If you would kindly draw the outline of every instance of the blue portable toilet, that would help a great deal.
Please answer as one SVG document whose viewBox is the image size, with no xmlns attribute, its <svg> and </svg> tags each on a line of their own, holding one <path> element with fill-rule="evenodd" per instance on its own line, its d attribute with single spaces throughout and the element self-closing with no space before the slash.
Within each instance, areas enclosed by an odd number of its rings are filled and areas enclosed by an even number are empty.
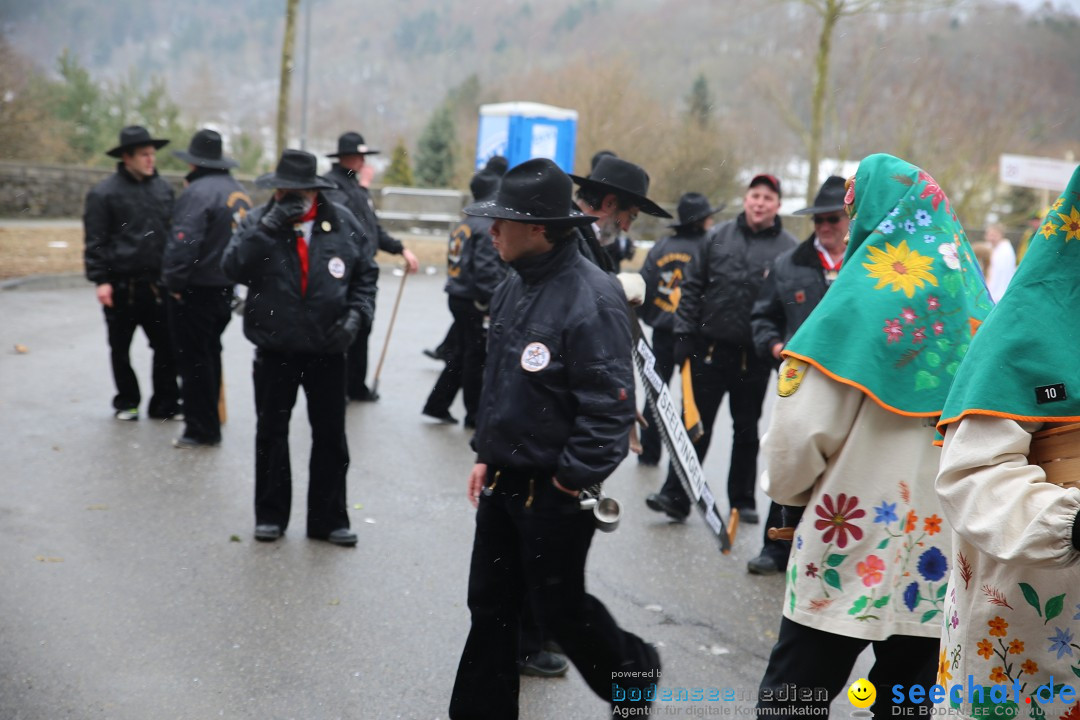
<svg viewBox="0 0 1080 720">
<path fill-rule="evenodd" d="M 480 108 L 476 157 L 476 169 L 480 170 L 493 155 L 502 155 L 506 157 L 511 167 L 533 158 L 541 157 L 551 159 L 567 173 L 573 172 L 573 167 L 578 115 L 577 111 L 531 102 L 509 102 L 483 105 Z"/>
</svg>

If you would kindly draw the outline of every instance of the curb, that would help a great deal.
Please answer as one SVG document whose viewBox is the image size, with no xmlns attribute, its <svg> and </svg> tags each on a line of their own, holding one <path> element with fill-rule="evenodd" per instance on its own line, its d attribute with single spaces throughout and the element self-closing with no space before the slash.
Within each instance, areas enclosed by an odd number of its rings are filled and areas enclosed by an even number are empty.
<svg viewBox="0 0 1080 720">
<path fill-rule="evenodd" d="M 33 291 L 78 289 L 91 287 L 91 283 L 80 273 L 69 273 L 67 274 L 39 275 L 23 276 L 0 281 L 0 292 L 20 290 Z M 402 268 L 400 262 L 391 264 L 379 263 L 380 272 L 391 273 Z M 427 275 L 440 274 L 435 266 L 421 264 L 420 274 Z"/>
<path fill-rule="evenodd" d="M 89 281 L 81 274 L 73 273 L 69 274 L 45 275 L 34 275 L 18 277 L 0 281 L 0 291 L 23 290 L 46 290 L 71 289 L 90 286 Z"/>
</svg>

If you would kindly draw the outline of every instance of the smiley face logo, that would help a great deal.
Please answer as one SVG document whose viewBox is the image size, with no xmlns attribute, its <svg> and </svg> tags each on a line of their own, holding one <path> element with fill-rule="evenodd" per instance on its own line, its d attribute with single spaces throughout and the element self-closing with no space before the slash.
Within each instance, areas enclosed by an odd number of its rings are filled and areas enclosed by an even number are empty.
<svg viewBox="0 0 1080 720">
<path fill-rule="evenodd" d="M 876 688 L 868 681 L 864 678 L 860 678 L 850 686 L 847 693 L 850 701 L 855 707 L 864 709 L 870 707 L 874 702 L 876 698 Z"/>
</svg>

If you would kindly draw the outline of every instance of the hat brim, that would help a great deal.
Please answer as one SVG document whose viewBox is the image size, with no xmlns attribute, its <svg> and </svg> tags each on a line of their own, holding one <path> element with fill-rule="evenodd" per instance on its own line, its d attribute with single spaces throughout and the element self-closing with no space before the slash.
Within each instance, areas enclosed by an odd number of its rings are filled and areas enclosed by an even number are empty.
<svg viewBox="0 0 1080 720">
<path fill-rule="evenodd" d="M 357 151 L 344 153 L 340 152 L 327 154 L 326 157 L 333 158 L 337 158 L 352 155 L 369 155 L 380 154 L 381 150 L 370 148 L 366 146 L 358 146 Z"/>
<path fill-rule="evenodd" d="M 327 179 L 316 175 L 312 181 L 302 181 L 279 177 L 274 171 L 260 176 L 255 180 L 256 187 L 264 189 L 307 190 L 336 189 L 336 185 Z"/>
<path fill-rule="evenodd" d="M 726 207 L 726 204 L 722 204 L 714 208 L 710 209 L 707 213 L 689 219 L 685 222 L 668 224 L 668 228 L 680 228 L 688 226 L 701 221 L 718 213 Z"/>
<path fill-rule="evenodd" d="M 198 167 L 213 169 L 228 169 L 237 167 L 238 163 L 234 160 L 224 156 L 219 159 L 204 158 L 194 155 L 187 151 L 181 150 L 172 151 L 173 156 Z"/>
<path fill-rule="evenodd" d="M 495 200 L 485 200 L 472 203 L 464 208 L 462 212 L 468 216 L 502 219 L 531 224 L 577 226 L 587 225 L 596 221 L 598 217 L 577 213 L 567 216 L 539 217 L 535 215 L 519 212 L 501 205 Z"/>
<path fill-rule="evenodd" d="M 140 141 L 140 142 L 117 146 L 107 151 L 106 154 L 111 157 L 120 158 L 127 149 L 142 147 L 148 145 L 152 145 L 155 149 L 159 149 L 169 144 L 170 140 L 166 139 L 151 139 L 148 141 Z"/>
<path fill-rule="evenodd" d="M 842 203 L 819 206 L 812 206 L 796 211 L 791 214 L 794 216 L 802 216 L 830 212 L 842 211 L 846 206 Z"/>
<path fill-rule="evenodd" d="M 635 205 L 643 212 L 649 215 L 662 218 L 673 219 L 673 216 L 653 201 L 641 195 L 607 183 L 571 174 L 569 176 L 575 183 L 584 188 L 592 188 L 626 196 L 633 199 Z"/>
</svg>

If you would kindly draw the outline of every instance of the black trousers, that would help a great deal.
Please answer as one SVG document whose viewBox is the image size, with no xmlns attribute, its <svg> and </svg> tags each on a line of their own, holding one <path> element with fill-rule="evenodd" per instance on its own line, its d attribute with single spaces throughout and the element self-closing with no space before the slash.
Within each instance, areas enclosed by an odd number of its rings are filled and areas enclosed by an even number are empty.
<svg viewBox="0 0 1080 720">
<path fill-rule="evenodd" d="M 289 423 L 299 387 L 304 389 L 312 438 L 312 447 L 309 468 L 307 535 L 324 536 L 334 530 L 350 526 L 346 503 L 346 474 L 350 462 L 345 431 L 345 359 L 343 354 L 286 354 L 257 349 L 254 364 L 254 384 L 257 415 L 255 505 L 256 524 L 276 524 L 285 529 L 289 524 L 292 490 L 288 436 Z"/>
<path fill-rule="evenodd" d="M 456 337 L 456 330 L 452 323 L 444 338 L 435 349 L 434 351 L 439 358 L 444 360 L 452 351 L 453 343 Z"/>
<path fill-rule="evenodd" d="M 733 421 L 733 440 L 728 479 L 728 500 L 731 508 L 754 509 L 759 444 L 758 423 L 772 365 L 758 358 L 752 348 L 717 343 L 700 339 L 690 363 L 694 395 L 703 425 L 704 433 L 694 446 L 699 460 L 704 461 L 710 443 L 717 414 L 725 394 L 729 394 L 730 413 Z M 664 494 L 690 502 L 671 466 L 662 490 Z"/>
<path fill-rule="evenodd" d="M 519 674 L 518 667 L 520 618 L 526 593 L 531 594 L 541 627 L 562 649 L 596 694 L 610 703 L 614 694 L 613 681 L 623 690 L 659 682 L 655 672 L 650 678 L 615 678 L 615 671 L 651 672 L 660 669 L 656 651 L 634 634 L 621 630 L 603 604 L 585 591 L 585 562 L 595 528 L 592 513 L 579 510 L 579 501 L 551 485 L 551 470 L 532 473 L 489 473 L 489 488 L 494 481 L 494 488 L 480 497 L 470 571 L 468 599 L 472 623 L 456 676 L 448 715 L 455 720 L 486 718 L 510 720 L 518 717 Z"/>
<path fill-rule="evenodd" d="M 346 393 L 349 399 L 364 399 L 368 397 L 370 391 L 366 385 L 366 376 L 368 365 L 368 344 L 371 328 L 369 324 L 363 323 L 346 355 L 347 375 Z"/>
<path fill-rule="evenodd" d="M 444 343 L 448 351 L 444 356 L 446 364 L 425 404 L 424 412 L 434 415 L 443 415 L 447 413 L 460 387 L 466 411 L 466 424 L 475 424 L 477 419 L 486 353 L 486 332 L 483 326 L 484 313 L 476 308 L 472 300 L 448 295 L 449 307 L 454 319 L 450 330 L 449 341 Z"/>
<path fill-rule="evenodd" d="M 153 393 L 149 402 L 148 412 L 151 417 L 167 417 L 180 410 L 180 399 L 173 345 L 171 340 L 165 301 L 166 292 L 163 287 L 146 280 L 129 280 L 113 282 L 113 307 L 104 307 L 113 376 L 117 392 L 113 400 L 113 407 L 118 410 L 139 407 L 141 400 L 140 387 L 130 361 L 130 347 L 136 328 L 142 327 L 152 350 L 152 383 Z"/>
<path fill-rule="evenodd" d="M 849 676 L 860 653 L 871 643 L 874 647 L 875 661 L 867 679 L 876 688 L 877 698 L 872 708 L 875 718 L 894 717 L 891 688 L 894 684 L 931 686 L 935 682 L 939 639 L 896 635 L 880 641 L 862 640 L 807 627 L 784 617 L 781 622 L 778 640 L 772 651 L 759 691 L 758 708 L 770 708 L 769 718 L 806 718 L 808 706 L 824 708 L 821 717 L 827 716 L 827 709 L 834 698 L 848 687 Z M 815 699 L 807 700 L 798 697 L 798 691 L 810 692 Z M 914 708 L 921 704 L 906 702 L 901 706 Z M 911 716 L 919 716 L 919 711 L 912 709 Z M 929 706 L 933 704 L 928 701 L 922 705 Z"/>
<path fill-rule="evenodd" d="M 221 337 L 231 318 L 232 287 L 203 287 L 191 286 L 184 290 L 179 301 L 170 295 L 168 306 L 178 368 L 182 382 L 181 393 L 184 408 L 185 424 L 184 436 L 203 442 L 220 442 L 221 430 L 218 406 L 222 374 L 221 365 Z"/>
<path fill-rule="evenodd" d="M 768 529 L 773 528 L 779 528 L 784 526 L 782 515 L 782 505 L 770 501 L 767 519 L 763 527 L 763 540 L 762 553 L 767 554 L 775 560 L 778 566 L 782 569 L 786 567 L 791 548 L 791 542 L 786 540 L 773 540 L 768 537 Z"/>
<path fill-rule="evenodd" d="M 652 335 L 652 347 L 655 358 L 655 371 L 662 381 L 669 383 L 674 371 L 674 336 L 673 331 L 655 328 Z M 654 464 L 658 463 L 661 456 L 662 442 L 658 428 L 659 421 L 654 414 L 643 409 L 643 415 L 649 419 L 649 426 L 643 429 L 641 433 L 642 452 L 640 456 L 640 461 Z"/>
<path fill-rule="evenodd" d="M 518 654 L 519 665 L 525 664 L 531 658 L 544 650 L 545 634 L 538 621 L 538 613 L 530 596 L 526 596 L 523 601 L 523 605 L 521 613 L 521 619 Z"/>
</svg>

